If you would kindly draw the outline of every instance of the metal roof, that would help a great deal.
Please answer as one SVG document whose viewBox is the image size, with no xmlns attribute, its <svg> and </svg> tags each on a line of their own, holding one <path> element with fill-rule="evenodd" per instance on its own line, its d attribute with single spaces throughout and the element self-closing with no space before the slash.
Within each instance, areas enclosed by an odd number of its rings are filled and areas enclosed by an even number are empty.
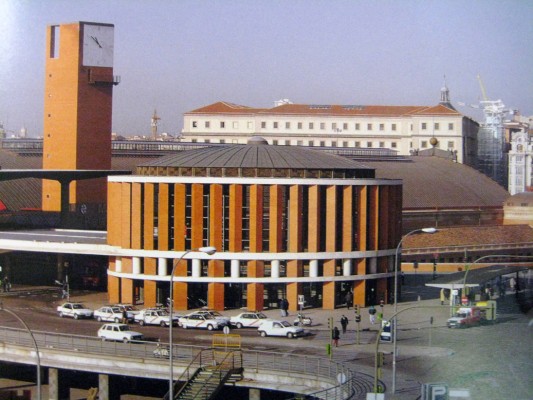
<svg viewBox="0 0 533 400">
<path fill-rule="evenodd" d="M 162 157 L 154 161 L 138 165 L 142 167 L 179 167 L 202 168 L 256 168 L 321 170 L 325 169 L 332 170 L 362 170 L 373 171 L 374 168 L 346 158 L 297 146 L 269 146 L 265 139 L 258 137 L 252 137 L 246 145 L 235 145 L 210 147 L 182 152 Z"/>
<path fill-rule="evenodd" d="M 442 276 L 429 283 L 426 283 L 426 286 L 448 289 L 456 288 L 457 289 L 461 287 L 465 284 L 465 273 L 466 275 L 466 286 L 472 287 L 480 285 L 500 276 L 518 272 L 523 270 L 527 270 L 528 266 L 526 266 L 491 265 L 491 266 L 468 270 L 468 274 L 464 271 L 454 273 Z"/>
</svg>

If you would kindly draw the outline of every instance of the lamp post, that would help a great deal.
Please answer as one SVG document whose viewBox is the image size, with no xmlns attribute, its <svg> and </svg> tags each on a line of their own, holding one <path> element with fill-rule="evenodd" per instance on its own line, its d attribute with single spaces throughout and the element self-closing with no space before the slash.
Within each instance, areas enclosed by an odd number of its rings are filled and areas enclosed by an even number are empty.
<svg viewBox="0 0 533 400">
<path fill-rule="evenodd" d="M 398 261 L 400 249 L 405 238 L 413 234 L 418 233 L 425 233 L 432 234 L 438 231 L 433 226 L 428 228 L 423 228 L 414 230 L 409 232 L 403 236 L 397 246 L 395 254 L 394 277 L 394 309 L 393 330 L 393 358 L 392 367 L 393 371 L 392 384 L 392 393 L 395 394 L 396 380 L 396 364 L 397 342 L 397 322 L 396 317 L 398 310 L 397 311 L 398 299 Z"/>
<path fill-rule="evenodd" d="M 28 326 L 23 319 L 19 317 L 16 313 L 4 307 L 2 303 L 0 303 L 0 311 L 4 311 L 15 317 L 23 325 L 30 335 L 31 339 L 32 339 L 36 354 L 37 361 L 36 365 L 37 371 L 37 400 L 41 400 L 42 396 L 41 395 L 41 377 L 40 362 L 40 358 L 38 346 L 35 338 L 32 332 Z"/>
<path fill-rule="evenodd" d="M 169 396 L 169 400 L 174 400 L 173 385 L 173 299 L 173 279 L 176 267 L 180 262 L 186 255 L 195 250 L 185 250 L 182 254 L 178 260 L 174 262 L 172 270 L 170 276 L 170 287 L 169 322 Z M 196 251 L 204 253 L 208 255 L 212 255 L 217 252 L 215 247 L 200 247 Z"/>
</svg>

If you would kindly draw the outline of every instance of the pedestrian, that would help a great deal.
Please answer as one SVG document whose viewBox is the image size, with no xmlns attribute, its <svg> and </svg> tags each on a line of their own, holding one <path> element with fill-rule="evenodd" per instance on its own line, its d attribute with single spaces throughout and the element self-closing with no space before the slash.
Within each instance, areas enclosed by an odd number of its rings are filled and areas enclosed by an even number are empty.
<svg viewBox="0 0 533 400">
<path fill-rule="evenodd" d="M 350 291 L 348 291 L 345 296 L 346 306 L 347 304 L 347 309 L 350 309 L 353 305 L 353 293 Z"/>
<path fill-rule="evenodd" d="M 347 317 L 344 315 L 343 314 L 340 320 L 341 325 L 342 329 L 342 333 L 345 334 L 347 329 L 348 322 L 349 322 Z"/>
<path fill-rule="evenodd" d="M 123 309 L 122 314 L 122 323 L 127 324 L 128 322 L 128 315 L 126 309 Z"/>
<path fill-rule="evenodd" d="M 10 285 L 8 277 L 6 276 L 3 281 L 2 283 L 3 285 L 3 291 L 5 292 L 9 292 L 10 290 Z"/>
<path fill-rule="evenodd" d="M 282 298 L 280 302 L 281 316 L 283 317 L 287 317 L 288 315 L 288 310 L 289 304 L 287 299 L 286 298 Z"/>
<path fill-rule="evenodd" d="M 371 305 L 368 311 L 369 312 L 369 316 L 371 324 L 375 324 L 376 318 L 375 313 L 376 315 L 376 310 L 374 306 L 372 305 Z"/>
<path fill-rule="evenodd" d="M 64 298 L 68 298 L 68 285 L 65 281 L 62 285 L 62 296 L 63 300 Z"/>
<path fill-rule="evenodd" d="M 335 347 L 338 347 L 338 342 L 340 338 L 340 334 L 339 329 L 335 326 L 333 329 L 332 333 L 332 337 L 333 343 Z"/>
</svg>

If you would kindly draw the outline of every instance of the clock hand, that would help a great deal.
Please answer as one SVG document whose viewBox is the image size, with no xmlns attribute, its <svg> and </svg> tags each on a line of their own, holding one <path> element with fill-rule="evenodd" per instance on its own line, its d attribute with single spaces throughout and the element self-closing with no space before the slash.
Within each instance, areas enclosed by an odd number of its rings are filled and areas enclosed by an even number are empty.
<svg viewBox="0 0 533 400">
<path fill-rule="evenodd" d="M 95 36 L 91 36 L 91 37 L 100 48 L 102 48 L 102 47 L 98 40 Z"/>
</svg>

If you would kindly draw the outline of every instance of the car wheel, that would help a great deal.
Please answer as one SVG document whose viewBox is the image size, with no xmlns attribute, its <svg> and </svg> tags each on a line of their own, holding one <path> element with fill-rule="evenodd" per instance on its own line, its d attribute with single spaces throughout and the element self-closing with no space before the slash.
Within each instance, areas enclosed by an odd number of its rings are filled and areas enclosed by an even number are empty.
<svg viewBox="0 0 533 400">
<path fill-rule="evenodd" d="M 77 320 L 79 319 L 79 315 L 78 314 L 74 314 L 74 319 Z"/>
<path fill-rule="evenodd" d="M 166 325 L 167 324 L 163 321 L 161 321 L 160 324 L 161 327 L 165 327 Z"/>
<path fill-rule="evenodd" d="M 115 323 L 119 323 L 120 321 L 120 319 L 119 318 L 115 318 L 114 321 Z"/>
<path fill-rule="evenodd" d="M 102 322 L 102 317 L 100 316 L 98 316 L 97 319 L 98 322 Z"/>
<path fill-rule="evenodd" d="M 59 314 L 59 317 L 63 318 L 64 316 L 64 315 L 61 311 Z"/>
<path fill-rule="evenodd" d="M 140 326 L 144 326 L 145 325 L 145 321 L 144 320 L 140 320 L 139 322 Z"/>
<path fill-rule="evenodd" d="M 290 339 L 294 337 L 294 334 L 292 332 L 288 332 L 287 335 L 288 338 Z"/>
<path fill-rule="evenodd" d="M 185 330 L 186 329 L 189 327 L 185 324 L 182 324 L 182 326 Z"/>
<path fill-rule="evenodd" d="M 213 325 L 209 324 L 207 327 L 208 330 L 211 331 L 214 329 Z"/>
<path fill-rule="evenodd" d="M 259 333 L 261 337 L 266 337 L 267 335 L 265 331 L 260 331 Z"/>
<path fill-rule="evenodd" d="M 241 324 L 240 322 L 236 324 L 236 327 L 239 329 L 243 328 L 242 322 Z"/>
<path fill-rule="evenodd" d="M 106 338 L 105 337 L 101 337 L 101 338 L 104 343 L 106 340 Z"/>
<path fill-rule="evenodd" d="M 128 343 L 129 341 L 129 339 L 127 338 L 123 338 L 123 343 Z"/>
</svg>

